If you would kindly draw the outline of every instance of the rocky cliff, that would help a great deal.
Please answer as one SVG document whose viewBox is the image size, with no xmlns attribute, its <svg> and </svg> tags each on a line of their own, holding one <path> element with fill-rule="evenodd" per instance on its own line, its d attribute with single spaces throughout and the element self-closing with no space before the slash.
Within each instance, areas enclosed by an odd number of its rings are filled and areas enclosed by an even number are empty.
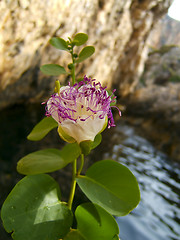
<svg viewBox="0 0 180 240">
<path fill-rule="evenodd" d="M 79 68 L 81 75 L 86 74 L 95 78 L 111 87 L 112 85 L 117 87 L 121 95 L 125 95 L 132 91 L 143 69 L 144 63 L 146 57 L 148 37 L 154 25 L 166 12 L 172 0 L 123 0 L 119 1 L 113 0 L 108 1 L 100 0 L 47 0 L 43 1 L 39 0 L 5 0 L 0 2 L 0 20 L 1 24 L 0 33 L 0 93 L 0 109 L 18 102 L 36 101 L 40 99 L 52 89 L 53 83 L 49 77 L 43 75 L 39 70 L 40 65 L 47 63 L 53 63 L 66 64 L 69 60 L 63 52 L 55 50 L 48 42 L 51 37 L 58 36 L 65 38 L 79 32 L 87 33 L 89 36 L 88 44 L 96 46 L 96 51 L 93 57 Z"/>
<path fill-rule="evenodd" d="M 179 45 L 180 47 L 180 21 L 175 20 L 171 18 L 167 15 L 165 15 L 159 22 L 155 27 L 151 34 L 151 41 L 150 46 L 157 49 L 165 45 Z"/>
</svg>

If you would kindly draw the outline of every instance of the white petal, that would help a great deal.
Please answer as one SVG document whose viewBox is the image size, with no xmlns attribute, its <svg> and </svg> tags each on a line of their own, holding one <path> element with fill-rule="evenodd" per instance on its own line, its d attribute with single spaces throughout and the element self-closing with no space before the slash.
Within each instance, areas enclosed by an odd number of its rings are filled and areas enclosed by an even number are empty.
<svg viewBox="0 0 180 240">
<path fill-rule="evenodd" d="M 94 119 L 90 118 L 86 119 L 88 120 L 83 121 L 77 120 L 79 121 L 75 122 L 71 120 L 66 120 L 62 122 L 61 126 L 63 130 L 64 131 L 70 136 L 72 137 L 79 143 L 83 141 L 88 140 L 94 141 L 95 136 L 101 131 L 104 126 L 105 122 L 106 122 L 106 118 L 100 119 L 97 115 Z"/>
</svg>

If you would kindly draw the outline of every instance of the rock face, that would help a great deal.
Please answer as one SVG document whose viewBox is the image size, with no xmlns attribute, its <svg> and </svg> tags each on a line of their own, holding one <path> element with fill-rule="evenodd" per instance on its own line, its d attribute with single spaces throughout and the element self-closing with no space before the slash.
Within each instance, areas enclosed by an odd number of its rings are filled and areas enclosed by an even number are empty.
<svg viewBox="0 0 180 240">
<path fill-rule="evenodd" d="M 52 78 L 45 76 L 39 71 L 39 67 L 43 64 L 48 63 L 58 63 L 64 66 L 69 60 L 66 53 L 54 49 L 48 42 L 51 37 L 58 36 L 65 38 L 79 32 L 83 32 L 89 35 L 88 45 L 94 45 L 96 49 L 94 56 L 84 64 L 80 66 L 79 71 L 82 75 L 86 74 L 95 78 L 111 87 L 112 85 L 120 89 L 120 94 L 125 95 L 133 90 L 138 78 L 142 71 L 146 55 L 147 43 L 148 37 L 154 25 L 161 16 L 166 13 L 171 1 L 172 0 L 124 0 L 120 1 L 112 0 L 108 1 L 100 0 L 83 0 L 79 1 L 75 0 L 47 0 L 43 1 L 39 0 L 5 0 L 0 2 L 0 20 L 1 24 L 0 37 L 0 74 L 1 78 L 0 83 L 0 109 L 18 102 L 25 102 L 34 101 L 42 99 L 44 95 L 49 93 L 53 87 L 53 83 Z"/>
<path fill-rule="evenodd" d="M 159 49 L 149 53 L 149 57 L 145 65 L 145 70 L 142 76 L 141 77 L 141 81 L 147 86 L 154 84 L 161 85 L 165 85 L 169 83 L 169 82 L 173 82 L 180 83 L 180 47 L 176 46 L 177 47 L 169 45 L 171 46 L 165 45 L 167 46 L 164 46 Z"/>
<path fill-rule="evenodd" d="M 165 15 L 159 22 L 155 27 L 151 34 L 152 37 L 150 37 L 151 39 L 151 46 L 154 48 L 158 49 L 163 46 L 166 45 L 180 45 L 180 21 L 175 20 L 171 18 L 167 15 Z"/>
<path fill-rule="evenodd" d="M 133 117 L 132 123 L 134 123 L 140 127 L 142 132 L 151 139 L 154 143 L 156 147 L 165 152 L 169 155 L 174 159 L 180 162 L 180 70 L 180 47 L 169 47 L 169 50 L 166 46 L 166 49 L 162 48 L 158 51 L 156 51 L 150 55 L 145 67 L 145 71 L 142 78 L 144 86 L 139 87 L 132 95 L 125 99 L 125 102 L 127 106 L 127 110 L 126 114 Z"/>
</svg>

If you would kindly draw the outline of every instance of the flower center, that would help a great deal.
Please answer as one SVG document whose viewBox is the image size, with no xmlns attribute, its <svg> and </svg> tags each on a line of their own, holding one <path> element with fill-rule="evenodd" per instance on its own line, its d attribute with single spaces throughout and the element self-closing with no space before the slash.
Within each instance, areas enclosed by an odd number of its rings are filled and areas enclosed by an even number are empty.
<svg viewBox="0 0 180 240">
<path fill-rule="evenodd" d="M 47 105 L 47 111 L 46 115 L 51 115 L 54 119 L 60 123 L 66 120 L 71 120 L 76 122 L 79 121 L 85 121 L 90 118 L 93 119 L 96 117 L 102 119 L 108 115 L 109 121 L 109 127 L 114 126 L 114 122 L 113 117 L 111 111 L 110 104 L 112 100 L 105 89 L 101 85 L 100 83 L 95 83 L 95 80 L 88 79 L 87 77 L 84 77 L 84 80 L 72 86 L 60 87 L 60 94 L 55 94 L 48 100 Z"/>
</svg>

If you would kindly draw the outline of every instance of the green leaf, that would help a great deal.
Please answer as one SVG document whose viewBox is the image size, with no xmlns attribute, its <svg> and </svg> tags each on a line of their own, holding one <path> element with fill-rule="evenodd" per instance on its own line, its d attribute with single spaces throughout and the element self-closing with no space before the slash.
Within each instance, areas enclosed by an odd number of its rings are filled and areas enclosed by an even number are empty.
<svg viewBox="0 0 180 240">
<path fill-rule="evenodd" d="M 87 155 L 89 154 L 91 150 L 92 142 L 91 140 L 88 140 L 80 142 L 79 146 L 80 146 L 82 154 Z"/>
<path fill-rule="evenodd" d="M 109 214 L 109 213 L 99 206 L 95 204 L 89 203 L 84 203 L 77 207 L 75 214 L 77 222 L 77 228 L 87 240 L 101 240 L 99 239 L 108 240 L 113 240 L 115 236 L 117 237 L 119 230 L 118 226 L 115 220 L 112 215 Z"/>
<path fill-rule="evenodd" d="M 140 194 L 139 187 L 137 181 L 135 177 L 128 168 L 121 164 L 111 160 L 104 160 L 96 163 L 91 166 L 88 170 L 85 176 L 80 176 L 76 178 L 77 182 L 81 189 L 91 201 L 101 206 L 107 211 L 113 215 L 118 216 L 122 216 L 127 214 L 131 211 L 136 207 L 140 200 Z"/>
<path fill-rule="evenodd" d="M 31 132 L 27 137 L 28 140 L 34 141 L 38 141 L 42 139 L 53 129 L 57 127 L 58 127 L 58 123 L 51 117 L 46 117 L 44 118 L 35 126 Z"/>
<path fill-rule="evenodd" d="M 79 57 L 76 61 L 76 63 L 79 63 L 90 57 L 95 51 L 95 48 L 92 46 L 88 46 L 84 47 L 81 51 L 79 55 Z"/>
<path fill-rule="evenodd" d="M 87 239 L 83 237 L 85 236 L 81 236 L 83 235 L 78 231 L 80 230 L 75 229 L 71 229 L 71 230 L 66 236 L 63 240 L 87 240 Z"/>
<path fill-rule="evenodd" d="M 117 102 L 117 100 L 114 93 L 110 90 L 105 90 L 107 91 L 109 96 L 111 96 L 112 103 L 111 101 L 110 106 L 115 106 Z"/>
<path fill-rule="evenodd" d="M 101 143 L 102 139 L 102 136 L 99 132 L 99 134 L 97 134 L 93 142 L 92 141 L 91 149 L 97 148 L 96 147 Z"/>
<path fill-rule="evenodd" d="M 83 45 L 88 39 L 88 35 L 83 33 L 79 33 L 77 34 L 76 34 L 73 40 L 73 43 L 77 46 Z"/>
<path fill-rule="evenodd" d="M 70 143 L 72 144 L 67 144 L 62 150 L 52 149 L 47 149 L 38 151 L 31 153 L 20 159 L 17 165 L 17 171 L 22 174 L 27 175 L 37 174 L 44 173 L 52 172 L 63 168 L 68 164 L 76 159 L 80 154 L 80 149 L 77 143 Z"/>
<path fill-rule="evenodd" d="M 18 240 L 56 240 L 64 237 L 69 231 L 72 224 L 73 217 L 71 212 L 68 207 L 64 203 L 59 201 L 60 195 L 60 190 L 58 185 L 53 178 L 44 174 L 39 175 L 27 176 L 17 183 L 17 184 L 11 192 L 4 203 L 1 210 L 1 217 L 3 221 L 3 224 L 7 232 L 12 233 L 13 239 Z"/>
<path fill-rule="evenodd" d="M 101 134 L 99 134 L 101 133 L 97 134 L 94 140 L 95 141 L 85 140 L 87 141 L 82 141 L 79 145 L 83 154 L 86 155 L 88 155 L 92 149 L 96 148 L 101 142 L 102 138 Z"/>
<path fill-rule="evenodd" d="M 59 76 L 61 74 L 67 74 L 66 70 L 64 69 L 65 68 L 57 64 L 47 64 L 42 66 L 41 65 L 40 69 L 44 74 L 54 76 Z"/>
<path fill-rule="evenodd" d="M 50 42 L 51 45 L 58 49 L 62 50 L 69 51 L 68 49 L 68 45 L 66 41 L 63 39 L 58 37 L 54 37 L 52 38 L 51 38 L 49 42 Z"/>
</svg>

